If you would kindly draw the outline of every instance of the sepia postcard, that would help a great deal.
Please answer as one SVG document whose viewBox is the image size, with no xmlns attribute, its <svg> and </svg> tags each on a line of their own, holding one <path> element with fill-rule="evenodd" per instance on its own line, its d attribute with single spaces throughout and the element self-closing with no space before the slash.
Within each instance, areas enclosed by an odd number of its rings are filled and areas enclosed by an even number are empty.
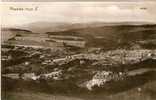
<svg viewBox="0 0 156 100">
<path fill-rule="evenodd" d="M 125 1 L 115 2 L 117 0 L 102 0 L 103 2 L 44 2 L 41 0 L 34 2 L 2 2 L 1 4 L 1 100 L 155 100 L 156 98 L 156 2 L 152 0 Z"/>
</svg>

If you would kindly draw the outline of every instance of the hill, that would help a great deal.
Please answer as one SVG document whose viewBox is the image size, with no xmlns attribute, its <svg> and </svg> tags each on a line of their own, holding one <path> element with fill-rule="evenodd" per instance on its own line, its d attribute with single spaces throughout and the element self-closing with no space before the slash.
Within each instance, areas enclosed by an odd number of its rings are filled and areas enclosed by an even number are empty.
<svg viewBox="0 0 156 100">
<path fill-rule="evenodd" d="M 134 22 L 128 23 L 129 22 L 119 23 L 101 23 L 97 22 L 91 23 L 52 23 L 54 24 L 43 22 L 39 24 L 35 23 L 33 23 L 27 26 L 32 26 L 30 30 L 32 30 L 31 31 L 24 29 L 26 28 L 21 29 L 15 28 L 4 29 L 3 28 L 2 33 L 6 34 L 1 36 L 8 40 L 10 36 L 11 38 L 14 37 L 18 34 L 29 34 L 29 38 L 32 38 L 32 33 L 35 40 L 36 32 L 32 32 L 35 30 L 36 31 L 37 29 L 38 33 L 37 36 L 41 38 L 41 36 L 44 41 L 49 41 L 65 43 L 75 45 L 79 45 L 83 47 L 93 47 L 97 47 L 102 48 L 107 50 L 112 49 L 120 48 L 133 49 L 145 48 L 146 49 L 152 49 L 156 48 L 156 25 L 154 24 L 132 23 Z M 44 27 L 41 26 L 45 25 L 44 26 Z M 10 34 L 12 35 L 7 35 Z"/>
<path fill-rule="evenodd" d="M 47 34 L 51 36 L 55 35 L 66 36 L 76 36 L 83 37 L 87 43 L 87 46 L 90 47 L 98 47 L 109 48 L 107 49 L 113 48 L 128 47 L 134 46 L 134 44 L 141 45 L 141 44 L 136 43 L 139 41 L 146 40 L 151 40 L 151 39 L 155 41 L 156 37 L 156 25 L 136 25 L 138 26 L 132 25 L 119 25 L 115 26 L 110 26 L 92 27 L 76 29 L 73 29 L 65 31 L 53 32 L 47 32 Z"/>
</svg>

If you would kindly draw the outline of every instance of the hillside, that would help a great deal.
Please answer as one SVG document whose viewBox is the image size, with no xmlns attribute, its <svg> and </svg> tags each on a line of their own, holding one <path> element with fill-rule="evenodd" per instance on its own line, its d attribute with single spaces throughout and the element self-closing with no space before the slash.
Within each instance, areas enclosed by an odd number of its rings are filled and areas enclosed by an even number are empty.
<svg viewBox="0 0 156 100">
<path fill-rule="evenodd" d="M 90 24 L 84 24 L 80 23 L 82 24 L 74 24 L 72 27 L 72 24 L 64 24 L 54 25 L 54 26 L 58 27 L 54 29 L 58 29 L 59 27 L 59 31 L 56 32 L 48 30 L 47 31 L 46 33 L 35 33 L 31 31 L 22 29 L 16 29 L 12 28 L 8 29 L 3 29 L 2 32 L 2 41 L 4 41 L 14 37 L 17 37 L 17 33 L 18 35 L 27 34 L 34 34 L 34 39 L 37 38 L 36 40 L 40 40 L 35 36 L 37 34 L 38 37 L 44 37 L 44 39 L 42 40 L 50 41 L 54 42 L 71 44 L 72 45 L 78 45 L 81 47 L 91 47 L 99 47 L 106 50 L 119 48 L 134 49 L 144 48 L 147 49 L 152 49 L 156 48 L 156 25 L 131 25 L 116 25 L 108 26 L 110 25 L 105 26 L 101 26 L 103 25 L 102 23 L 98 24 L 97 23 L 93 26 L 96 26 L 92 28 L 93 24 L 89 25 Z M 28 37 L 32 39 L 32 35 Z M 53 28 L 55 28 L 52 26 L 48 26 Z M 31 41 L 30 44 L 34 42 L 32 41 Z M 22 36 L 25 37 L 26 35 Z M 69 29 L 72 28 L 74 29 Z M 66 29 L 65 31 L 63 30 Z"/>
<path fill-rule="evenodd" d="M 113 26 L 128 25 L 136 26 L 141 25 L 154 25 L 154 23 L 144 22 L 134 22 L 136 21 L 132 22 L 134 21 L 128 22 L 129 21 L 123 22 L 100 22 L 96 21 L 98 22 L 82 22 L 76 23 L 72 22 L 74 23 L 66 22 L 35 22 L 27 24 L 22 26 L 18 26 L 17 28 L 22 29 L 30 30 L 36 33 L 36 32 L 39 33 L 44 33 L 48 31 L 50 32 L 54 32 L 65 31 L 73 29 L 88 28 L 100 27 L 107 26 Z"/>
<path fill-rule="evenodd" d="M 138 26 L 130 25 L 118 25 L 116 26 L 107 26 L 97 27 L 91 28 L 93 27 L 87 28 L 74 29 L 70 30 L 57 32 L 47 32 L 47 34 L 51 36 L 55 35 L 68 36 L 76 36 L 83 37 L 87 43 L 86 45 L 90 47 L 101 47 L 110 49 L 111 48 L 118 48 L 129 47 L 134 46 L 131 44 L 136 44 L 136 42 L 144 40 L 149 40 L 153 39 L 155 42 L 156 36 L 156 25 L 136 25 Z M 141 45 L 140 43 L 139 45 Z"/>
</svg>

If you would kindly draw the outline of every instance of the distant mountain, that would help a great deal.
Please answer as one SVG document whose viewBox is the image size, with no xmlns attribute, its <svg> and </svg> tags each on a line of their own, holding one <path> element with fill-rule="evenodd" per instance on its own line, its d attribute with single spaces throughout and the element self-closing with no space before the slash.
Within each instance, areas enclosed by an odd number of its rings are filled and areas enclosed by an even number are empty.
<svg viewBox="0 0 156 100">
<path fill-rule="evenodd" d="M 109 26 L 125 25 L 149 25 L 153 24 L 154 23 L 144 22 L 111 22 L 113 23 L 107 22 L 98 22 L 82 23 L 69 23 L 59 22 L 55 23 L 49 22 L 35 22 L 33 23 L 32 23 L 25 25 L 17 27 L 18 28 L 20 28 L 33 31 L 34 32 L 40 33 L 44 33 L 48 31 L 54 32 L 59 31 L 63 31 L 71 29 L 76 29 L 83 28 L 94 27 Z"/>
</svg>

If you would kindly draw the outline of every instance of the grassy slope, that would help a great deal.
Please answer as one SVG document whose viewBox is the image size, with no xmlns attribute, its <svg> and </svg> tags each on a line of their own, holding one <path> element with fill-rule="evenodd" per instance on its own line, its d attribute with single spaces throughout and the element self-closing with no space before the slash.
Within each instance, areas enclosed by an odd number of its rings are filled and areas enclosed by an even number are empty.
<svg viewBox="0 0 156 100">
<path fill-rule="evenodd" d="M 113 47 L 114 48 L 121 46 L 121 47 L 128 44 L 129 42 L 133 42 L 143 40 L 156 39 L 155 35 L 156 33 L 156 26 L 154 25 L 150 26 L 146 25 L 141 26 L 125 25 L 124 26 L 120 25 L 121 26 L 105 26 L 90 28 L 74 29 L 65 31 L 55 32 L 47 32 L 47 34 L 52 35 L 62 35 L 78 36 L 82 37 L 86 40 L 87 44 L 87 46 L 102 47 L 108 48 L 108 49 Z"/>
<path fill-rule="evenodd" d="M 132 89 L 125 92 L 123 92 L 115 94 L 107 95 L 108 96 L 104 95 L 100 95 L 100 94 L 96 96 L 95 95 L 81 96 L 83 95 L 75 96 L 75 97 L 70 94 L 71 95 L 68 95 L 48 94 L 37 92 L 24 91 L 22 92 L 7 92 L 7 94 L 6 95 L 2 94 L 2 100 L 105 100 L 103 99 L 108 100 L 155 100 L 156 96 L 155 93 L 156 95 L 156 81 L 152 81 L 154 82 L 150 82 L 144 85 L 137 88 Z M 139 88 L 141 88 L 141 91 L 139 91 Z"/>
<path fill-rule="evenodd" d="M 78 36 L 83 38 L 86 42 L 87 43 L 86 46 L 90 47 L 102 47 L 106 49 L 114 49 L 119 47 L 121 48 L 125 46 L 130 47 L 130 43 L 138 41 L 147 40 L 156 39 L 156 25 L 140 25 L 136 26 L 132 25 L 118 25 L 114 26 L 103 26 L 89 27 L 74 29 L 70 29 L 65 31 L 61 31 L 61 30 L 57 32 L 47 32 L 47 34 L 52 35 L 70 36 Z M 27 33 L 32 34 L 33 32 L 27 30 L 15 29 L 10 29 L 6 30 L 3 30 L 2 33 L 5 33 L 5 31 L 9 31 L 8 30 L 15 34 L 17 33 L 24 34 L 22 33 Z M 148 43 L 145 42 L 145 45 L 147 45 L 150 43 Z M 29 44 L 33 43 L 32 42 L 31 40 Z M 150 44 L 152 44 L 152 46 L 155 44 L 151 43 Z"/>
</svg>

